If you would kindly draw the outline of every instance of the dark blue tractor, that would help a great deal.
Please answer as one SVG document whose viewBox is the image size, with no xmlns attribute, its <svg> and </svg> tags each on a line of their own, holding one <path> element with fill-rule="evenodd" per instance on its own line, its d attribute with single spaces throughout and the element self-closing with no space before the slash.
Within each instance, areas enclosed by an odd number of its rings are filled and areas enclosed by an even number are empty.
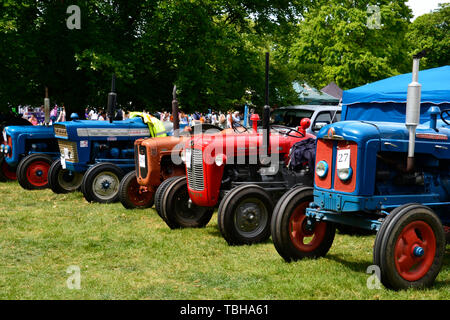
<svg viewBox="0 0 450 320">
<path fill-rule="evenodd" d="M 277 251 L 287 261 L 305 258 L 317 258 L 326 255 L 333 242 L 337 224 L 377 231 L 373 252 L 373 264 L 380 281 L 388 288 L 397 289 L 426 287 L 432 284 L 440 271 L 445 253 L 446 239 L 445 234 L 450 225 L 450 108 L 448 97 L 450 93 L 449 66 L 420 72 L 424 86 L 421 100 L 421 86 L 418 82 L 418 57 L 414 57 L 413 82 L 408 86 L 406 80 L 411 74 L 398 76 L 374 83 L 371 87 L 366 86 L 350 90 L 343 96 L 343 114 L 347 119 L 352 118 L 360 120 L 338 122 L 320 129 L 317 141 L 314 188 L 295 187 L 281 198 L 275 208 L 272 223 L 272 237 Z M 365 103 L 368 98 L 377 103 Z M 397 87 L 403 83 L 403 91 Z"/>
</svg>

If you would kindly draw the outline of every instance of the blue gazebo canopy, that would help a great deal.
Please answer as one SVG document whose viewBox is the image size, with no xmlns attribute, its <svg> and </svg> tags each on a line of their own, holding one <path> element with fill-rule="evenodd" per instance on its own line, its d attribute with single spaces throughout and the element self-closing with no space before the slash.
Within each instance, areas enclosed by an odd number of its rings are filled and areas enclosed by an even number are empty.
<svg viewBox="0 0 450 320">
<path fill-rule="evenodd" d="M 344 119 L 351 120 L 404 121 L 407 95 L 408 84 L 412 82 L 412 73 L 408 73 L 392 77 L 375 82 L 352 89 L 343 92 L 342 102 Z M 442 108 L 450 108 L 450 66 L 444 66 L 442 67 L 424 70 L 419 72 L 418 81 L 422 86 L 421 91 L 421 114 L 425 115 L 428 109 L 432 105 L 437 105 Z"/>
</svg>

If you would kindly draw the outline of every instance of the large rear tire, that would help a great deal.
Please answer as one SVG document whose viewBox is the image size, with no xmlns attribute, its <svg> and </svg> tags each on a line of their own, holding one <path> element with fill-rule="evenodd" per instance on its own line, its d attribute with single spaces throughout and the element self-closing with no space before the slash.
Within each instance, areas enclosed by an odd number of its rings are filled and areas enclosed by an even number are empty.
<svg viewBox="0 0 450 320">
<path fill-rule="evenodd" d="M 443 261 L 445 250 L 445 238 L 444 229 L 439 218 L 430 208 L 417 204 L 412 205 L 406 205 L 390 213 L 384 221 L 382 227 L 384 224 L 383 232 L 380 237 L 376 237 L 374 249 L 374 259 L 378 255 L 377 261 L 374 261 L 380 267 L 381 275 L 381 281 L 385 287 L 397 290 L 412 288 L 424 288 L 432 285 L 440 271 Z"/>
<path fill-rule="evenodd" d="M 80 189 L 83 179 L 83 174 L 81 173 L 75 172 L 62 168 L 61 161 L 60 159 L 56 159 L 53 163 L 49 169 L 48 174 L 48 186 L 54 193 L 59 194 L 63 194 L 67 193 L 74 192 Z"/>
<path fill-rule="evenodd" d="M 273 202 L 270 195 L 262 187 L 255 185 L 242 185 L 231 190 L 222 200 L 219 206 L 218 213 L 218 225 L 221 233 L 229 245 L 248 245 L 266 241 L 270 236 L 270 223 L 273 210 Z"/>
<path fill-rule="evenodd" d="M 305 258 L 318 258 L 326 255 L 332 245 L 335 235 L 336 227 L 334 223 L 326 222 L 314 222 L 312 225 L 305 214 L 307 206 L 313 201 L 313 188 L 307 187 L 298 187 L 291 190 L 282 197 L 276 205 L 272 216 L 271 229 L 272 239 L 277 251 L 283 259 L 289 262 Z"/>
<path fill-rule="evenodd" d="M 214 208 L 204 207 L 197 206 L 190 201 L 187 185 L 187 179 L 183 176 L 176 179 L 167 185 L 166 189 L 162 196 L 161 204 L 161 213 L 166 223 L 171 229 L 182 228 L 201 228 L 206 226 L 210 220 L 214 211 Z"/>
<path fill-rule="evenodd" d="M 100 163 L 93 166 L 84 174 L 81 190 L 85 198 L 88 202 L 107 203 L 113 203 L 119 201 L 119 186 L 124 174 L 123 170 L 114 164 L 110 163 Z"/>
<path fill-rule="evenodd" d="M 22 159 L 17 168 L 17 179 L 19 183 L 24 189 L 29 190 L 35 190 L 44 189 L 48 187 L 48 172 L 53 161 L 51 157 L 47 155 L 41 154 L 31 154 Z"/>
<path fill-rule="evenodd" d="M 124 176 L 120 184 L 119 189 L 119 199 L 123 206 L 127 209 L 143 209 L 152 207 L 154 202 L 154 192 L 148 191 L 142 191 L 136 177 L 136 171 L 133 170 Z"/>
</svg>

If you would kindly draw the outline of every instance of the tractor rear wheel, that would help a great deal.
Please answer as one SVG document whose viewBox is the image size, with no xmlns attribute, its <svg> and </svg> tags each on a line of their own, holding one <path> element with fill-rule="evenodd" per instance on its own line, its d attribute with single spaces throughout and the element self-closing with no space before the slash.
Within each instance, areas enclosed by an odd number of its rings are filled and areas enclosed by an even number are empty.
<svg viewBox="0 0 450 320">
<path fill-rule="evenodd" d="M 120 182 L 124 175 L 123 170 L 116 165 L 111 163 L 99 163 L 88 169 L 88 170 L 84 175 L 81 187 L 81 190 L 85 198 L 88 202 L 109 203 L 113 203 L 119 201 L 119 190 Z"/>
<path fill-rule="evenodd" d="M 190 198 L 188 193 L 186 177 L 182 176 L 175 179 L 167 185 L 166 189 L 162 195 L 161 204 L 161 208 L 160 208 L 162 216 L 166 223 L 171 229 L 182 228 L 198 228 L 205 227 L 210 220 L 214 211 L 214 208 L 197 206 L 190 201 Z"/>
<path fill-rule="evenodd" d="M 270 236 L 270 223 L 273 210 L 273 202 L 269 193 L 261 187 L 257 185 L 242 185 L 231 190 L 222 200 L 219 206 L 218 213 L 218 225 L 221 233 L 229 245 L 248 245 L 266 241 Z"/>
<path fill-rule="evenodd" d="M 278 253 L 287 261 L 293 261 L 305 258 L 318 258 L 326 255 L 331 247 L 335 236 L 336 228 L 335 223 L 325 222 L 313 222 L 308 219 L 305 213 L 308 206 L 313 200 L 313 188 L 307 187 L 298 187 L 291 190 L 282 197 L 275 206 L 271 224 L 271 231 L 273 242 Z"/>
<path fill-rule="evenodd" d="M 56 159 L 53 163 L 49 169 L 48 174 L 48 186 L 54 193 L 59 194 L 63 194 L 67 193 L 74 192 L 80 189 L 82 183 L 83 177 L 82 173 L 75 172 L 62 168 L 61 161 L 60 159 Z"/>
<path fill-rule="evenodd" d="M 0 158 L 0 181 L 4 182 L 9 181 L 13 181 L 17 180 L 16 169 L 9 166 L 3 156 L 3 154 Z"/>
<path fill-rule="evenodd" d="M 377 262 L 381 272 L 381 281 L 385 287 L 397 290 L 412 288 L 423 288 L 432 285 L 442 266 L 445 249 L 445 238 L 444 229 L 439 218 L 430 208 L 417 204 L 403 206 L 389 214 L 382 224 L 383 232 L 380 237 L 376 237 L 374 249 L 374 257 L 378 255 Z"/>
<path fill-rule="evenodd" d="M 154 202 L 155 200 L 155 209 L 160 217 L 165 221 L 165 217 L 162 215 L 161 206 L 162 197 L 165 191 L 170 184 L 175 180 L 179 179 L 182 176 L 175 176 L 166 179 L 159 185 L 155 193 Z"/>
<path fill-rule="evenodd" d="M 143 209 L 152 207 L 154 202 L 154 192 L 150 191 L 142 191 L 136 177 L 136 171 L 134 170 L 124 176 L 120 184 L 119 189 L 119 199 L 123 206 L 127 209 Z"/>
<path fill-rule="evenodd" d="M 22 159 L 17 168 L 17 179 L 20 185 L 25 189 L 29 190 L 33 190 L 44 189 L 48 187 L 48 172 L 51 165 L 53 161 L 51 157 L 47 155 L 43 154 L 31 154 Z"/>
</svg>

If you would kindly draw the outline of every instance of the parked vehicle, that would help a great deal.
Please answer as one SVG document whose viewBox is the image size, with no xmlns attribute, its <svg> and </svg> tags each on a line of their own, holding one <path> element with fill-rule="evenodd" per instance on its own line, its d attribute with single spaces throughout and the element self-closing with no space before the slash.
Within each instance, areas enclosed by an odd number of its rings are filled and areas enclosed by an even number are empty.
<svg viewBox="0 0 450 320">
<path fill-rule="evenodd" d="M 57 140 L 61 157 L 54 162 L 48 172 L 49 187 L 56 193 L 65 193 L 81 189 L 86 200 L 90 202 L 109 203 L 118 201 L 120 182 L 126 173 L 134 169 L 134 143 L 136 139 L 153 136 L 165 136 L 165 129 L 157 126 L 160 121 L 145 113 L 134 113 L 130 119 L 117 121 L 112 121 L 116 102 L 115 79 L 113 78 L 111 92 L 108 96 L 108 112 L 110 121 L 84 120 L 78 120 L 70 122 L 58 123 L 54 124 L 54 133 Z"/>
<path fill-rule="evenodd" d="M 156 209 L 170 228 L 203 227 L 210 221 L 214 209 L 218 207 L 218 223 L 220 231 L 229 244 L 251 244 L 267 240 L 270 235 L 270 220 L 274 203 L 279 196 L 296 185 L 312 185 L 312 170 L 307 164 L 294 170 L 289 165 L 291 148 L 297 143 L 310 140 L 314 143 L 315 136 L 305 133 L 310 124 L 309 119 L 302 119 L 300 127 L 294 128 L 281 125 L 269 124 L 270 110 L 268 103 L 268 92 L 266 89 L 266 105 L 264 109 L 262 130 L 258 130 L 256 120 L 252 129 L 243 128 L 248 134 L 204 135 L 195 136 L 187 142 L 182 154 L 186 167 L 187 177 L 173 178 L 161 184 L 156 193 Z"/>
<path fill-rule="evenodd" d="M 315 165 L 315 187 L 298 187 L 286 193 L 277 203 L 272 220 L 272 237 L 278 253 L 287 261 L 305 258 L 317 258 L 326 255 L 332 245 L 337 223 L 377 231 L 373 252 L 373 263 L 380 269 L 380 280 L 386 287 L 394 289 L 425 287 L 433 283 L 442 266 L 446 243 L 444 229 L 450 226 L 449 204 L 450 200 L 450 150 L 450 109 L 439 109 L 448 106 L 449 85 L 450 81 L 448 69 L 439 71 L 440 79 L 434 79 L 435 69 L 422 71 L 427 90 L 421 94 L 421 86 L 418 82 L 419 56 L 415 56 L 413 68 L 413 82 L 409 84 L 407 94 L 402 93 L 401 85 L 405 83 L 405 74 L 372 84 L 375 92 L 369 95 L 368 86 L 353 89 L 354 95 L 359 94 L 358 101 L 344 92 L 343 105 L 358 119 L 364 112 L 374 119 L 352 120 L 335 123 L 322 128 L 318 135 Z M 374 98 L 375 103 L 371 103 L 366 97 Z M 405 117 L 405 99 L 406 95 L 406 122 Z"/>
</svg>

